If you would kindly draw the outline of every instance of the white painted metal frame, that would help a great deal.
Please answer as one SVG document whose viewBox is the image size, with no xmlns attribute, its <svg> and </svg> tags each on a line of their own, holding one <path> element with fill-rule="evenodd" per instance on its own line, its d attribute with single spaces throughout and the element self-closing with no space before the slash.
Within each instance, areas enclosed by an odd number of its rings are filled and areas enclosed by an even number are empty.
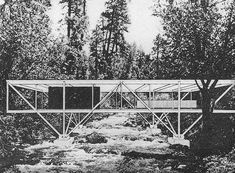
<svg viewBox="0 0 235 173">
<path fill-rule="evenodd" d="M 94 113 L 118 113 L 122 112 L 129 113 L 136 113 L 142 117 L 148 124 L 151 124 L 141 113 L 148 113 L 152 114 L 152 124 L 153 125 L 160 123 L 164 126 L 171 132 L 173 136 L 180 138 L 184 138 L 185 134 L 194 127 L 197 122 L 202 118 L 202 115 L 191 125 L 183 132 L 181 128 L 181 113 L 201 113 L 201 109 L 189 109 L 181 108 L 181 102 L 187 95 L 192 93 L 192 91 L 199 91 L 194 80 L 61 80 L 63 81 L 55 80 L 7 80 L 6 107 L 8 113 L 35 113 L 39 115 L 45 123 L 49 125 L 53 131 L 61 137 L 66 137 L 69 135 L 82 125 L 83 125 L 91 118 Z M 92 86 L 92 109 L 66 109 L 65 105 L 65 88 L 69 86 L 71 87 L 78 86 Z M 58 86 L 63 88 L 63 109 L 38 109 L 38 92 L 47 93 L 49 86 Z M 170 109 L 156 109 L 151 106 L 151 101 L 155 96 L 155 92 L 178 92 L 178 107 Z M 9 98 L 10 88 L 14 90 L 27 104 L 32 109 L 28 110 L 9 110 Z M 62 132 L 60 133 L 41 113 L 62 113 Z M 25 98 L 23 94 L 18 91 L 16 87 L 19 87 L 35 91 L 35 104 L 34 106 Z M 221 94 L 219 98 L 214 102 L 216 103 L 233 88 L 235 84 L 235 80 L 220 80 L 217 85 L 217 87 L 225 86 L 229 86 L 225 92 Z M 96 109 L 110 99 L 114 93 L 116 93 L 116 109 Z M 138 100 L 145 106 L 145 109 L 139 109 L 134 105 L 124 96 L 126 92 L 130 93 Z M 101 87 L 101 92 L 107 92 L 107 94 L 102 98 L 98 104 L 94 105 L 94 87 Z M 168 117 L 170 113 L 177 113 L 177 132 L 174 128 Z M 148 104 L 138 96 L 137 92 L 144 92 L 148 93 L 149 100 Z M 215 110 L 214 113 L 235 113 L 235 110 Z M 124 99 L 132 109 L 127 109 L 123 107 L 123 101 Z M 120 107 L 117 106 L 117 94 L 120 94 Z M 79 113 L 79 122 L 76 118 L 74 113 Z M 85 115 L 81 120 L 80 118 L 80 113 L 84 113 Z M 163 113 L 159 118 L 156 113 Z M 185 94 L 181 99 L 181 94 L 183 91 Z M 162 121 L 166 118 L 166 122 Z"/>
</svg>

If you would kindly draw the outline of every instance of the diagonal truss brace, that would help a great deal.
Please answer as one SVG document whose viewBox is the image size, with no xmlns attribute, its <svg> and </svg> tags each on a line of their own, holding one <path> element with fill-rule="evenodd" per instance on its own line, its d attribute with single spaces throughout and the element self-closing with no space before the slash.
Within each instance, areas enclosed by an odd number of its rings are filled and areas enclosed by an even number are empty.
<svg viewBox="0 0 235 173">
<path fill-rule="evenodd" d="M 121 83 L 137 98 L 149 111 L 150 112 L 165 126 L 173 135 L 175 134 L 174 131 L 173 131 L 159 118 L 151 109 L 137 94 L 131 89 L 123 82 Z"/>
<path fill-rule="evenodd" d="M 38 114 L 43 121 L 52 128 L 52 130 L 60 136 L 61 134 L 57 131 L 59 130 L 57 130 L 51 125 L 52 124 L 48 122 L 42 115 L 43 114 L 40 114 L 34 106 L 20 93 L 12 84 L 8 83 L 9 86 L 23 99 L 31 108 L 31 110 L 32 108 L 34 112 Z"/>
<path fill-rule="evenodd" d="M 66 135 L 69 129 L 70 124 L 72 120 L 73 115 L 71 114 L 69 118 L 69 119 L 65 133 Z"/>
<path fill-rule="evenodd" d="M 106 103 L 113 95 L 114 94 L 113 91 L 118 89 L 120 85 L 119 83 L 117 86 L 118 87 L 114 89 L 111 91 L 112 92 L 107 94 L 107 98 L 102 102 L 101 101 L 100 106 Z M 89 118 L 86 118 L 85 122 L 83 118 L 82 123 L 83 124 L 84 124 L 93 116 L 93 112 L 87 117 Z"/>
<path fill-rule="evenodd" d="M 202 114 L 192 125 L 188 127 L 189 128 L 185 130 L 185 132 L 181 135 L 183 136 L 190 130 L 191 130 L 194 126 L 203 116 Z"/>
<path fill-rule="evenodd" d="M 66 115 L 66 118 L 70 119 L 71 117 L 70 123 L 73 123 L 74 125 L 78 124 L 73 120 L 74 118 L 74 116 L 72 112 L 70 116 Z"/>
<path fill-rule="evenodd" d="M 224 98 L 224 94 L 225 95 L 233 88 L 235 84 L 233 84 L 228 88 L 227 89 L 215 102 L 215 106 L 222 98 L 223 96 Z"/>
<path fill-rule="evenodd" d="M 132 108 L 134 108 L 134 104 L 133 106 L 132 104 L 129 100 L 122 96 L 121 96 Z M 141 116 L 150 126 L 151 124 L 150 123 L 141 113 L 137 112 L 137 114 Z M 122 95 L 120 93 L 117 94 Z"/>
<path fill-rule="evenodd" d="M 97 107 L 104 103 L 110 96 L 113 92 L 115 90 L 119 87 L 120 83 L 114 87 L 100 102 L 94 106 L 94 108 L 88 113 L 86 115 L 72 130 L 67 134 L 69 135 L 76 129 L 80 126 L 78 125 L 81 125 L 82 121 L 84 123 L 91 117 L 89 117 Z"/>
<path fill-rule="evenodd" d="M 167 121 L 170 126 L 170 127 L 175 134 L 176 134 L 176 133 L 175 129 L 174 129 L 172 124 L 167 116 L 169 113 L 170 112 L 166 113 L 162 113 L 162 116 L 161 114 L 160 118 L 162 121 L 165 117 Z M 159 123 L 159 120 L 156 122 Z"/>
<path fill-rule="evenodd" d="M 229 91 L 235 86 L 235 84 L 233 84 L 225 90 L 215 102 L 215 106 Z M 197 122 L 200 121 L 203 116 L 202 114 L 200 117 L 195 120 L 193 124 L 188 127 L 182 134 L 182 136 L 183 136 L 196 125 Z"/>
</svg>

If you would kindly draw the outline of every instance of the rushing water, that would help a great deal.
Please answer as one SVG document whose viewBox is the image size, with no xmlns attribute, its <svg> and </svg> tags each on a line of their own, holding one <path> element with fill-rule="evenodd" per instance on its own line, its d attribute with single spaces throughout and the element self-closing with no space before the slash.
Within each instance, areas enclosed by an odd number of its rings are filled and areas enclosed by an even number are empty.
<svg viewBox="0 0 235 173">
<path fill-rule="evenodd" d="M 141 129 L 138 127 L 129 127 L 123 126 L 123 122 L 127 120 L 128 117 L 113 116 L 102 120 L 91 123 L 89 128 L 80 129 L 79 134 L 76 138 L 74 143 L 54 143 L 45 141 L 41 144 L 24 147 L 16 153 L 13 157 L 6 159 L 0 161 L 1 165 L 0 172 L 6 171 L 7 173 L 14 172 L 34 173 L 77 172 L 82 172 L 86 173 L 91 172 L 113 172 L 111 173 L 120 172 L 124 173 L 131 172 L 199 172 L 203 171 L 203 160 L 192 155 L 188 150 L 184 150 L 184 148 L 171 148 L 166 141 L 166 137 L 160 134 L 159 130 Z M 93 144 L 86 140 L 86 136 L 93 133 L 97 133 L 106 138 L 105 143 L 99 143 Z"/>
</svg>

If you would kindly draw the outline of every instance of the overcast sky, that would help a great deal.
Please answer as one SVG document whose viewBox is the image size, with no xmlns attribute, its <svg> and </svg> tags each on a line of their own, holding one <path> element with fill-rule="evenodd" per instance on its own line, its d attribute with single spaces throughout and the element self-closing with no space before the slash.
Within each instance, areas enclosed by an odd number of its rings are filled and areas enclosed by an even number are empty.
<svg viewBox="0 0 235 173">
<path fill-rule="evenodd" d="M 145 51 L 149 53 L 150 52 L 153 45 L 153 40 L 157 34 L 158 33 L 159 33 L 161 29 L 160 24 L 156 17 L 152 16 L 152 11 L 151 7 L 153 6 L 153 0 L 131 0 L 128 5 L 129 15 L 131 21 L 131 25 L 129 27 L 129 32 L 126 36 L 126 39 L 131 43 L 136 42 L 137 45 L 142 47 Z M 106 0 L 87 0 L 88 10 L 88 14 L 90 22 L 90 29 L 94 29 L 98 19 L 99 19 L 101 12 L 105 10 L 105 9 L 104 5 Z"/>
</svg>

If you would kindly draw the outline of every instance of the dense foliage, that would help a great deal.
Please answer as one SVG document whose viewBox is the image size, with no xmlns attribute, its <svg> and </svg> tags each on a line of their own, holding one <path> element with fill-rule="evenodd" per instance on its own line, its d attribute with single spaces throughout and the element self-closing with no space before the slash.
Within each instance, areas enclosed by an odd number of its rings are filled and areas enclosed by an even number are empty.
<svg viewBox="0 0 235 173">
<path fill-rule="evenodd" d="M 0 82 L 0 96 L 1 100 L 0 109 L 0 120 L 1 118 L 0 131 L 1 137 L 0 141 L 1 145 L 0 149 L 3 156 L 7 153 L 13 149 L 16 142 L 21 142 L 34 143 L 36 138 L 40 137 L 44 132 L 48 133 L 48 129 L 45 131 L 45 127 L 40 119 L 36 116 L 29 115 L 27 116 L 16 114 L 18 115 L 6 114 L 5 110 L 6 80 L 11 79 L 66 79 L 72 77 L 69 75 L 64 75 L 61 68 L 65 58 L 65 54 L 69 48 L 67 44 L 62 40 L 53 38 L 51 35 L 50 21 L 47 12 L 50 5 L 50 1 L 36 1 L 19 0 L 15 1 L 6 1 L 0 6 L 1 10 L 0 31 Z"/>
<path fill-rule="evenodd" d="M 124 36 L 125 33 L 128 32 L 128 28 L 129 20 L 127 12 L 127 4 L 126 0 L 110 0 L 105 3 L 107 9 L 101 14 L 101 18 L 94 31 L 92 35 L 90 47 L 91 51 L 91 61 L 94 61 L 93 72 L 94 78 L 104 79 L 125 78 L 126 70 L 122 71 L 127 64 L 129 52 L 129 48 Z"/>
<path fill-rule="evenodd" d="M 170 78 L 213 79 L 231 78 L 232 73 L 234 73 L 234 46 L 235 32 L 233 27 L 235 23 L 234 8 L 234 2 L 223 8 L 225 14 L 223 16 L 219 8 L 221 2 L 213 1 L 206 6 L 196 1 L 194 2 L 182 2 L 159 7 L 160 3 L 156 8 L 155 15 L 162 18 L 164 32 L 163 36 L 157 37 L 155 41 L 154 51 L 154 55 L 160 57 L 161 65 L 164 70 L 163 76 Z"/>
<path fill-rule="evenodd" d="M 156 74 L 157 78 L 168 78 L 195 79 L 201 94 L 203 116 L 202 121 L 201 138 L 200 136 L 198 146 L 203 146 L 206 150 L 210 150 L 212 143 L 211 138 L 216 128 L 213 113 L 217 92 L 215 87 L 219 79 L 230 79 L 234 74 L 235 68 L 234 56 L 235 48 L 234 46 L 235 32 L 234 28 L 235 20 L 234 12 L 235 2 L 227 3 L 215 0 L 213 1 L 182 1 L 178 2 L 174 1 L 164 4 L 160 1 L 156 3 L 154 14 L 162 19 L 164 33 L 156 37 L 153 49 L 153 56 L 157 63 L 162 75 Z"/>
<path fill-rule="evenodd" d="M 99 21 L 89 38 L 88 29 L 88 17 L 86 13 L 86 0 L 62 0 L 61 2 L 67 10 L 65 20 L 67 28 L 67 37 L 53 38 L 51 34 L 50 21 L 47 12 L 50 7 L 50 0 L 5 0 L 0 7 L 0 157 L 6 157 L 14 153 L 16 143 L 35 143 L 36 138 L 48 136 L 49 131 L 38 117 L 30 115 L 30 116 L 6 114 L 5 110 L 6 80 L 11 79 L 148 79 L 195 79 L 202 95 L 203 124 L 195 130 L 202 128 L 202 137 L 199 141 L 198 145 L 206 146 L 211 148 L 211 144 L 227 148 L 227 143 L 231 148 L 234 143 L 234 118 L 230 116 L 215 118 L 213 111 L 215 106 L 216 91 L 215 86 L 220 78 L 230 79 L 234 76 L 235 34 L 235 1 L 228 3 L 224 1 L 176 1 L 156 1 L 154 8 L 154 15 L 161 18 L 164 32 L 155 37 L 152 54 L 148 54 L 134 44 L 128 43 L 125 38 L 130 22 L 128 15 L 127 0 L 108 0 L 105 4 L 106 9 L 102 13 Z M 223 108 L 235 108 L 230 93 L 224 102 Z M 85 48 L 88 44 L 90 49 L 89 56 L 85 54 Z M 186 121 L 192 122 L 191 116 L 186 117 Z M 51 116 L 50 122 L 55 117 Z"/>
<path fill-rule="evenodd" d="M 88 58 L 87 58 L 83 49 L 84 45 L 87 43 L 88 39 L 88 18 L 86 14 L 86 0 L 64 0 L 60 2 L 67 8 L 67 14 L 65 18 L 66 23 L 67 27 L 67 37 L 68 39 L 67 50 L 65 53 L 65 58 L 63 63 L 61 67 L 62 71 L 63 74 L 67 75 L 71 75 L 74 77 L 72 78 L 81 79 L 86 79 L 88 75 L 89 66 L 88 63 Z"/>
</svg>

